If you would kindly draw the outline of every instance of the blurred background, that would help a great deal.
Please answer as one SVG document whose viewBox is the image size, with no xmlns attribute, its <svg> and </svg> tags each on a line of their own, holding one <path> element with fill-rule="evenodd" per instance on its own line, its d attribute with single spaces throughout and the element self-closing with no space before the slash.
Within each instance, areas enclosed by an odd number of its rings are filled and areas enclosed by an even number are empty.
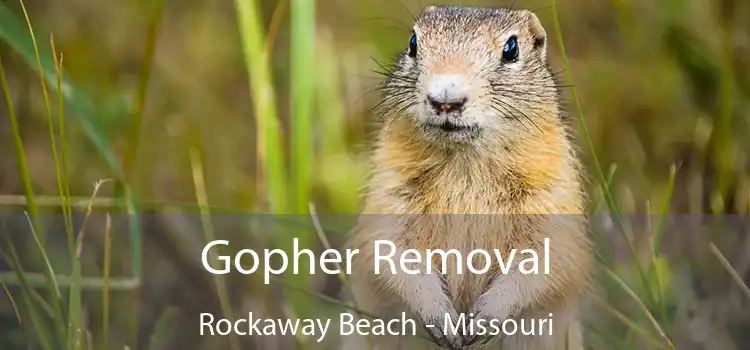
<svg viewBox="0 0 750 350">
<path fill-rule="evenodd" d="M 370 112 L 380 97 L 374 89 L 383 78 L 378 72 L 409 44 L 413 17 L 427 4 L 425 0 L 282 0 L 278 1 L 114 0 L 24 1 L 33 28 L 39 60 L 19 0 L 2 0 L 0 4 L 0 52 L 7 93 L 0 104 L 0 211 L 3 215 L 3 284 L 6 294 L 0 294 L 0 349 L 91 349 L 277 349 L 334 347 L 336 338 L 324 344 L 290 337 L 199 337 L 196 332 L 199 312 L 246 314 L 249 310 L 269 315 L 323 315 L 341 312 L 345 306 L 337 304 L 345 285 L 337 276 L 293 276 L 268 286 L 253 276 L 212 277 L 200 267 L 200 250 L 212 236 L 231 240 L 233 250 L 289 245 L 289 235 L 263 235 L 252 213 L 285 214 L 306 224 L 290 230 L 309 247 L 341 246 L 344 232 L 329 232 L 322 241 L 311 224 L 312 214 L 355 215 L 368 167 L 366 153 L 375 116 Z M 562 36 L 575 89 L 563 88 L 570 117 L 577 131 L 581 156 L 587 164 L 592 212 L 646 218 L 646 224 L 617 232 L 606 227 L 594 234 L 601 247 L 600 296 L 587 314 L 587 333 L 592 349 L 750 349 L 750 238 L 741 219 L 750 209 L 750 93 L 750 2 L 739 0 L 559 0 L 503 0 L 454 2 L 461 5 L 526 8 L 538 14 L 550 36 L 550 58 L 562 84 L 570 86 L 558 37 Z M 721 229 L 665 229 L 657 224 L 665 214 L 741 218 Z M 576 96 L 589 133 L 588 139 L 578 123 Z M 88 231 L 79 251 L 73 235 Z M 59 285 L 60 297 L 50 292 L 50 280 Z M 95 181 L 113 179 L 101 185 L 92 201 Z M 65 75 L 57 81 L 61 54 Z M 46 95 L 38 70 L 43 67 Z M 554 26 L 557 13 L 561 31 Z"/>
</svg>

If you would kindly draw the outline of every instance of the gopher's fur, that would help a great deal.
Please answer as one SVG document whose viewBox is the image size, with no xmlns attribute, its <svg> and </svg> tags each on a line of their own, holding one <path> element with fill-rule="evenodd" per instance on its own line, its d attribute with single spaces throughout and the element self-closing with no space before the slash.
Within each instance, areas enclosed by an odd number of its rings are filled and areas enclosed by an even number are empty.
<svg viewBox="0 0 750 350">
<path fill-rule="evenodd" d="M 372 156 L 373 168 L 365 197 L 362 223 L 352 234 L 348 247 L 362 251 L 353 264 L 355 272 L 351 277 L 353 298 L 359 308 L 387 319 L 406 311 L 425 324 L 434 324 L 441 331 L 443 315 L 471 314 L 480 318 L 550 318 L 554 321 L 553 336 L 500 336 L 475 343 L 470 335 L 435 335 L 435 341 L 448 348 L 477 347 L 509 349 L 583 349 L 577 310 L 590 273 L 592 256 L 584 215 L 585 198 L 581 188 L 579 166 L 564 123 L 557 86 L 546 60 L 547 36 L 535 14 L 522 10 L 443 7 L 429 6 L 415 23 L 416 45 L 400 54 L 382 89 L 385 93 L 379 115 L 383 119 Z M 386 239 L 396 243 L 400 249 L 458 249 L 465 258 L 469 251 L 498 249 L 506 254 L 512 249 L 533 249 L 541 253 L 545 237 L 550 237 L 551 275 L 526 276 L 515 272 L 504 276 L 494 269 L 485 274 L 457 274 L 453 268 L 444 275 L 437 273 L 415 275 L 383 273 L 373 273 L 373 241 Z M 436 117 L 425 97 L 430 79 L 448 74 L 464 78 L 467 98 L 457 122 L 466 128 L 458 134 L 430 126 Z M 415 336 L 370 337 L 377 349 L 419 349 L 437 346 Z M 504 62 L 503 50 L 510 37 L 517 37 L 518 59 Z M 342 349 L 367 349 L 361 337 L 345 337 Z M 438 260 L 432 266 L 441 266 Z"/>
</svg>

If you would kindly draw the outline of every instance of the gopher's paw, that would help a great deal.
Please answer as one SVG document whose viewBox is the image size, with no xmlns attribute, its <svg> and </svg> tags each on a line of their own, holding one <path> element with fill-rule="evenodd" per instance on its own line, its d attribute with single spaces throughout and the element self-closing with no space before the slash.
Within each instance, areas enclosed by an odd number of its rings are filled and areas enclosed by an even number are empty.
<svg viewBox="0 0 750 350">
<path fill-rule="evenodd" d="M 452 334 L 449 329 L 444 329 L 446 314 L 444 314 L 437 317 L 421 318 L 421 322 L 424 328 L 432 339 L 435 344 L 447 349 L 461 349 L 463 346 L 463 334 Z M 452 319 L 456 319 L 458 316 L 456 310 L 452 310 L 447 313 Z"/>
</svg>

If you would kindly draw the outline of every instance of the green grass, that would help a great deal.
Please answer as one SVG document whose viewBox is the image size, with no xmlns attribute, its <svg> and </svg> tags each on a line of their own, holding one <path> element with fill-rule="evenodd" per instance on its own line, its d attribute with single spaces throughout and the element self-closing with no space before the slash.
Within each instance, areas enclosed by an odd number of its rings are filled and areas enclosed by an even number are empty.
<svg viewBox="0 0 750 350">
<path fill-rule="evenodd" d="M 23 320 L 17 304 L 16 303 L 15 299 L 4 281 L 0 279 L 0 285 L 11 304 L 12 308 L 17 320 L 20 331 L 22 333 L 23 337 L 26 341 L 27 346 L 26 347 L 30 350 L 31 346 L 28 340 L 28 336 L 24 327 Z"/>
<path fill-rule="evenodd" d="M 283 151 L 282 133 L 276 106 L 276 95 L 269 65 L 269 49 L 264 40 L 263 28 L 259 25 L 261 18 L 257 8 L 258 4 L 253 1 L 236 0 L 235 2 L 242 48 L 250 84 L 255 118 L 259 165 L 262 177 L 268 203 L 266 210 L 271 213 L 288 213 L 287 173 L 285 169 L 286 160 Z"/>
<path fill-rule="evenodd" d="M 0 29 L 0 35 L 35 68 L 39 75 L 47 120 L 60 204 L 63 214 L 68 241 L 72 272 L 70 276 L 57 275 L 52 268 L 45 243 L 45 233 L 39 222 L 39 214 L 20 132 L 4 71 L 0 61 L 0 74 L 14 140 L 19 171 L 23 178 L 25 190 L 25 201 L 28 207 L 29 226 L 44 266 L 43 273 L 48 295 L 47 299 L 35 297 L 36 293 L 26 280 L 34 275 L 25 275 L 10 237 L 6 235 L 6 244 L 10 246 L 11 264 L 15 267 L 17 282 L 22 286 L 26 305 L 31 313 L 41 345 L 46 349 L 66 348 L 71 349 L 86 349 L 93 345 L 88 343 L 87 332 L 83 325 L 81 259 L 86 222 L 75 240 L 73 230 L 65 129 L 65 114 L 66 104 L 73 107 L 74 114 L 80 119 L 90 139 L 118 178 L 123 179 L 123 171 L 115 159 L 114 153 L 93 116 L 93 103 L 77 89 L 65 75 L 62 63 L 62 55 L 58 58 L 52 38 L 50 38 L 51 49 L 44 49 L 37 43 L 32 24 L 24 3 L 20 0 L 28 31 L 23 33 L 19 22 L 4 5 L 0 6 L 0 17 L 4 19 Z M 140 276 L 140 233 L 137 218 L 133 218 L 131 228 L 132 271 L 137 281 Z M 58 97 L 58 122 L 59 132 L 55 131 L 51 103 L 48 93 L 48 85 L 55 86 Z M 135 216 L 137 207 L 132 192 L 126 183 L 124 192 L 128 211 Z M 61 278 L 70 281 L 65 286 L 69 288 L 67 310 L 63 310 L 62 295 L 58 282 Z M 50 316 L 54 325 L 54 332 L 45 326 L 46 322 L 40 314 L 39 307 L 52 310 Z M 137 100 L 134 120 L 139 121 L 143 98 Z M 103 279 L 103 289 L 108 289 L 109 277 Z M 94 197 L 103 181 L 95 184 Z M 93 209 L 89 204 L 85 222 Z M 58 136 L 62 151 L 58 156 Z M 161 7 L 158 8 L 156 19 L 161 16 Z M 150 33 L 152 44 L 156 33 Z M 138 89 L 145 90 L 145 83 Z M 138 96 L 146 96 L 144 91 Z M 105 317 L 109 316 L 105 307 Z"/>
<path fill-rule="evenodd" d="M 48 350 L 54 349 L 53 345 L 55 334 L 49 327 L 41 309 L 45 305 L 39 302 L 40 299 L 34 299 L 35 291 L 30 288 L 26 281 L 23 268 L 21 264 L 19 256 L 11 239 L 10 234 L 4 224 L 4 222 L 0 229 L 4 239 L 4 250 L 3 254 L 8 264 L 15 272 L 22 291 L 22 297 L 27 310 L 30 315 L 31 321 L 34 327 L 36 338 L 43 349 Z M 45 303 L 44 299 L 40 300 Z"/>
<path fill-rule="evenodd" d="M 290 8 L 291 16 L 292 44 L 291 85 L 292 117 L 289 152 L 285 152 L 284 139 L 278 117 L 271 70 L 268 66 L 271 46 L 267 41 L 269 36 L 261 26 L 258 10 L 259 4 L 254 1 L 237 0 L 235 4 L 238 16 L 240 35 L 251 87 L 256 120 L 259 165 L 263 181 L 268 189 L 265 198 L 268 212 L 279 214 L 304 214 L 307 210 L 312 177 L 312 162 L 314 158 L 312 136 L 313 125 L 312 112 L 314 93 L 314 70 L 309 69 L 315 55 L 315 2 L 307 0 L 292 0 Z M 300 237 L 300 247 L 312 247 L 314 237 L 309 229 L 286 232 L 279 235 L 278 243 L 280 248 L 288 251 L 292 249 L 292 237 Z M 310 302 L 293 290 L 288 290 L 288 298 L 297 317 L 311 316 Z M 288 276 L 290 284 L 304 288 L 309 287 L 310 277 L 304 274 Z M 302 271 L 308 266 L 301 266 Z"/>
<path fill-rule="evenodd" d="M 168 348 L 184 315 L 180 308 L 149 309 L 142 296 L 144 241 L 140 216 L 142 211 L 200 213 L 202 242 L 232 236 L 233 241 L 291 249 L 291 237 L 301 237 L 302 248 L 332 247 L 339 243 L 346 232 L 324 229 L 314 208 L 323 206 L 335 212 L 356 213 L 359 189 L 365 176 L 350 143 L 352 102 L 346 95 L 351 72 L 341 69 L 362 60 L 344 55 L 338 32 L 318 24 L 321 4 L 308 0 L 293 0 L 277 3 L 266 30 L 264 22 L 267 9 L 261 1 L 234 0 L 242 80 L 249 88 L 250 111 L 254 122 L 255 170 L 259 175 L 243 179 L 259 189 L 248 206 L 222 198 L 223 191 L 247 185 L 226 180 L 221 174 L 245 171 L 234 154 L 227 163 L 214 162 L 207 137 L 193 137 L 184 155 L 187 165 L 174 166 L 188 178 L 186 191 L 193 199 L 164 199 L 148 194 L 148 187 L 139 183 L 142 173 L 149 173 L 148 153 L 158 147 L 144 141 L 150 136 L 148 106 L 170 100 L 151 85 L 160 62 L 155 58 L 166 9 L 162 0 L 146 4 L 143 30 L 145 34 L 131 105 L 117 105 L 106 113 L 129 117 L 123 137 L 113 142 L 112 132 L 100 124 L 102 107 L 67 75 L 63 67 L 63 53 L 58 51 L 50 35 L 50 48 L 37 41 L 29 14 L 19 1 L 26 23 L 13 13 L 14 3 L 0 4 L 0 37 L 23 62 L 38 74 L 43 104 L 57 195 L 42 195 L 44 185 L 34 183 L 27 149 L 2 61 L 0 56 L 0 76 L 23 195 L 0 194 L 0 206 L 25 207 L 29 217 L 29 244 L 20 252 L 22 238 L 1 223 L 3 256 L 13 271 L 0 274 L 0 281 L 14 311 L 27 348 L 50 349 L 104 349 L 135 345 L 142 316 L 154 314 L 146 348 L 154 350 Z M 627 249 L 627 262 L 616 262 L 603 247 L 599 252 L 602 273 L 598 282 L 605 291 L 605 298 L 595 300 L 597 309 L 606 315 L 602 322 L 589 322 L 589 331 L 607 347 L 621 349 L 674 349 L 674 320 L 667 307 L 674 302 L 674 279 L 668 278 L 677 270 L 662 252 L 667 223 L 682 167 L 657 170 L 667 175 L 658 199 L 657 222 L 649 230 L 648 259 L 633 245 L 617 191 L 634 171 L 626 165 L 611 166 L 607 174 L 596 140 L 592 136 L 566 50 L 557 0 L 551 0 L 552 23 L 576 114 L 603 202 L 591 203 L 595 213 L 605 204 Z M 237 310 L 247 306 L 234 295 L 264 296 L 262 310 L 302 318 L 332 309 L 351 309 L 366 317 L 376 317 L 326 294 L 322 282 L 304 274 L 275 277 L 273 286 L 258 286 L 257 281 L 212 276 L 208 296 L 216 299 L 224 317 L 233 318 Z M 720 179 L 715 186 L 720 199 L 726 197 L 735 178 L 728 150 L 735 146 L 731 127 L 738 86 L 734 76 L 735 65 L 729 57 L 734 39 L 728 30 L 722 35 L 717 115 L 711 136 Z M 72 161 L 82 148 L 75 148 L 76 128 L 80 126 L 87 143 L 108 167 L 106 175 L 117 184 L 113 196 L 100 195 L 101 182 L 96 183 L 91 196 L 73 194 L 81 181 Z M 49 245 L 51 231 L 41 226 L 40 213 L 52 212 L 62 210 L 70 260 L 61 265 L 57 248 Z M 610 2 L 624 36 L 633 34 L 635 3 L 627 0 Z M 217 230 L 212 218 L 217 213 L 249 216 L 241 236 Z M 712 242 L 709 251 L 738 289 L 750 299 L 750 290 L 731 263 Z M 253 213 L 289 214 L 278 219 L 278 230 L 268 234 L 254 229 Z M 109 212 L 128 212 L 127 245 L 122 244 L 123 228 L 113 224 Z M 83 250 L 88 238 L 103 241 L 100 262 Z M 241 348 L 245 344 L 234 336 L 219 345 L 210 341 L 196 346 Z M 105 227 L 89 227 L 89 217 L 100 212 L 107 213 Z M 91 324 L 84 325 L 84 300 L 90 308 L 101 297 Z M 84 214 L 83 226 L 75 233 L 73 224 L 73 214 Z M 220 142 L 232 135 L 231 130 L 217 129 Z M 200 24 L 190 23 L 196 34 L 191 39 L 200 40 Z M 185 286 L 200 290 L 200 281 L 190 280 Z M 159 124 L 170 124 L 169 115 L 159 115 Z M 346 290 L 347 278 L 339 275 L 340 290 Z M 289 54 L 289 62 L 276 58 L 279 52 Z M 298 348 L 312 347 L 298 338 Z M 221 119 L 219 111 L 207 118 Z M 185 80 L 193 73 L 179 72 Z M 288 7 L 289 28 L 284 27 Z M 284 287 L 281 295 L 273 288 Z M 210 164 L 225 165 L 216 170 Z M 166 164 L 172 159 L 156 159 Z"/>
<path fill-rule="evenodd" d="M 25 152 L 12 102 L 4 69 L 0 60 L 0 81 L 2 85 L 11 126 L 18 165 L 18 172 L 23 180 L 26 199 L 30 214 L 30 223 L 35 242 L 45 262 L 44 277 L 48 288 L 49 298 L 54 306 L 53 313 L 56 331 L 50 330 L 42 316 L 39 307 L 32 298 L 33 291 L 25 281 L 23 270 L 20 260 L 11 240 L 10 234 L 4 226 L 0 227 L 3 231 L 6 261 L 15 271 L 23 291 L 23 298 L 29 311 L 40 342 L 44 349 L 52 349 L 53 337 L 57 336 L 57 341 L 64 345 L 66 337 L 64 329 L 61 305 L 61 297 L 53 276 L 49 262 L 45 254 L 44 245 L 36 233 L 41 227 L 38 222 L 39 212 L 34 200 L 34 191 L 32 185 Z"/>
<path fill-rule="evenodd" d="M 291 55 L 292 59 L 290 75 L 291 79 L 290 85 L 291 89 L 290 94 L 292 103 L 291 110 L 291 167 L 289 172 L 292 177 L 292 196 L 293 200 L 292 213 L 299 214 L 307 213 L 312 185 L 312 168 L 315 157 L 313 139 L 314 132 L 313 109 L 315 87 L 317 70 L 309 68 L 317 65 L 315 45 L 317 38 L 315 22 L 316 8 L 316 0 L 291 0 Z M 306 239 L 305 246 L 309 246 L 311 239 Z"/>
<path fill-rule="evenodd" d="M 58 115 L 59 133 L 61 153 L 61 166 L 59 170 L 56 163 L 56 175 L 63 180 L 59 184 L 59 188 L 60 196 L 62 201 L 61 206 L 63 213 L 65 224 L 65 228 L 68 241 L 68 250 L 73 251 L 75 244 L 75 236 L 72 220 L 72 209 L 70 201 L 70 183 L 68 178 L 69 170 L 68 164 L 69 160 L 68 153 L 68 148 L 66 143 L 65 108 L 63 94 L 58 94 Z M 50 34 L 50 44 L 54 61 L 57 78 L 56 90 L 61 92 L 64 67 L 62 54 L 58 55 L 55 48 L 53 36 Z M 51 142 L 54 142 L 55 136 L 52 120 L 48 118 Z M 38 58 L 37 62 L 42 62 Z"/>
<path fill-rule="evenodd" d="M 0 38 L 25 60 L 28 65 L 36 70 L 40 70 L 37 58 L 37 51 L 46 85 L 57 87 L 57 76 L 53 58 L 46 46 L 36 46 L 27 25 L 14 15 L 8 5 L 0 3 Z M 122 171 L 110 143 L 105 137 L 105 131 L 94 116 L 95 110 L 94 102 L 63 73 L 61 81 L 62 90 L 56 89 L 55 93 L 62 94 L 67 107 L 72 110 L 77 122 L 82 125 L 88 138 L 101 156 L 111 168 L 113 173 L 120 175 Z M 117 105 L 114 110 L 118 113 L 122 113 L 127 107 Z"/>
<path fill-rule="evenodd" d="M 651 279 L 651 270 L 647 275 L 641 266 L 635 250 L 631 243 L 622 218 L 620 210 L 609 186 L 610 181 L 605 174 L 586 123 L 576 89 L 565 47 L 562 31 L 558 14 L 557 1 L 551 0 L 553 11 L 553 26 L 561 55 L 567 82 L 571 87 L 570 89 L 578 121 L 594 165 L 593 167 L 605 200 L 609 207 L 618 230 L 627 246 L 631 261 L 639 282 L 637 285 L 642 286 L 648 305 L 657 305 L 657 300 L 651 291 L 661 291 L 660 287 L 652 288 L 650 284 L 652 280 L 657 282 L 659 278 Z M 639 295 L 635 292 L 620 278 L 613 272 L 605 267 L 607 275 L 615 280 L 620 287 L 639 305 L 640 309 L 665 342 L 670 349 L 674 349 L 672 342 L 666 335 L 657 321 L 653 317 L 649 308 L 641 299 Z M 626 320 L 630 329 L 628 339 L 633 339 L 631 335 L 637 330 L 633 325 L 638 323 Z M 671 194 L 671 188 L 665 201 L 664 210 L 668 210 L 668 205 Z M 626 348 L 636 347 L 635 343 L 627 342 Z M 670 183 L 670 188 L 674 182 L 673 174 Z M 655 251 L 654 263 L 658 253 Z M 661 233 L 656 233 L 659 237 L 659 242 Z M 658 242 L 653 246 L 658 248 Z"/>
<path fill-rule="evenodd" d="M 110 291 L 111 277 L 110 279 L 111 267 L 111 216 L 107 215 L 106 227 L 105 228 L 104 249 L 103 275 L 102 280 L 103 284 L 101 288 L 102 292 L 102 344 L 101 348 L 105 350 L 109 348 L 109 331 L 111 302 L 110 301 Z M 81 287 L 83 287 L 83 281 L 81 281 Z"/>
<path fill-rule="evenodd" d="M 202 227 L 205 237 L 207 243 L 217 240 L 216 239 L 210 213 L 206 206 L 208 202 L 206 190 L 206 186 L 203 173 L 203 167 L 200 153 L 196 148 L 191 148 L 189 154 L 191 161 L 197 203 L 201 206 L 201 219 Z M 221 307 L 223 315 L 230 319 L 234 319 L 229 297 L 224 276 L 216 273 L 213 277 Z M 237 337 L 234 333 L 229 336 L 232 350 L 237 350 L 241 348 Z M 213 251 L 211 255 L 212 264 L 217 265 L 218 259 Z"/>
</svg>

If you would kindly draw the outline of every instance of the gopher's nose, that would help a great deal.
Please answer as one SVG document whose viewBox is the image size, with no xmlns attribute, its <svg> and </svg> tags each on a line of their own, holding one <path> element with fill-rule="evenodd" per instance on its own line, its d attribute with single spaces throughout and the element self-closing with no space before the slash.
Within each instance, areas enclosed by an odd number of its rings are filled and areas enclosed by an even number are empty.
<svg viewBox="0 0 750 350">
<path fill-rule="evenodd" d="M 470 86 L 466 80 L 460 75 L 434 75 L 429 80 L 426 87 L 427 97 L 427 101 L 434 109 L 439 114 L 445 114 L 453 112 L 459 112 L 463 110 L 468 100 Z"/>
<path fill-rule="evenodd" d="M 427 99 L 430 105 L 435 109 L 436 113 L 441 114 L 445 113 L 458 112 L 462 111 L 464 106 L 468 99 L 465 97 L 455 100 L 446 99 L 442 98 L 436 98 L 432 96 L 428 95 Z"/>
</svg>

